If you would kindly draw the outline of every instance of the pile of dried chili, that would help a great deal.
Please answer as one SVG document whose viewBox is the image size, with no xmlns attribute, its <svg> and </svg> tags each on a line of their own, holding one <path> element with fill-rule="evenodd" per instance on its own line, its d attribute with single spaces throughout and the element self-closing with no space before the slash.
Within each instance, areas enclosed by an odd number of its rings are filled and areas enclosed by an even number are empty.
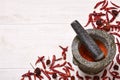
<svg viewBox="0 0 120 80">
<path fill-rule="evenodd" d="M 71 63 L 66 60 L 66 52 L 68 51 L 68 47 L 65 48 L 61 46 L 59 46 L 62 50 L 61 55 L 62 56 L 58 58 L 54 55 L 53 54 L 52 59 L 49 59 L 45 60 L 45 56 L 44 56 L 39 57 L 38 55 L 38 58 L 35 63 L 35 66 L 40 65 L 42 65 L 42 67 L 38 67 L 34 68 L 32 64 L 30 65 L 33 67 L 34 71 L 32 72 L 29 70 L 27 73 L 23 74 L 21 80 L 34 80 L 32 79 L 37 80 L 42 80 L 47 78 L 47 80 L 66 80 L 70 79 L 71 80 L 75 80 L 74 74 L 73 76 L 71 73 L 72 72 L 74 72 L 74 68 L 72 67 Z"/>
<path fill-rule="evenodd" d="M 119 69 L 120 65 L 120 31 L 120 20 L 116 20 L 120 12 L 120 6 L 116 4 L 109 0 L 99 0 L 94 7 L 94 11 L 91 13 L 89 15 L 88 21 L 86 25 L 84 26 L 87 27 L 88 27 L 89 24 L 91 24 L 94 30 L 95 29 L 103 30 L 110 34 L 115 36 L 115 42 L 118 49 L 118 52 L 116 56 L 114 61 L 112 61 L 112 63 L 106 69 L 101 72 L 101 74 L 97 74 L 92 76 L 87 74 L 82 75 L 78 72 L 80 71 L 75 70 L 70 62 L 66 60 L 66 53 L 68 49 L 68 47 L 65 48 L 61 46 L 59 46 L 62 50 L 61 55 L 62 56 L 58 58 L 54 55 L 53 54 L 52 59 L 48 58 L 50 59 L 45 60 L 45 56 L 38 57 L 38 58 L 35 63 L 35 67 L 36 65 L 37 67 L 34 68 L 32 64 L 34 71 L 32 71 L 28 70 L 28 72 L 22 75 L 22 76 L 21 80 L 117 80 L 115 79 L 119 80 L 120 78 L 120 73 Z M 37 66 L 38 65 L 42 65 L 42 67 Z M 71 74 L 74 73 L 76 74 Z"/>
</svg>

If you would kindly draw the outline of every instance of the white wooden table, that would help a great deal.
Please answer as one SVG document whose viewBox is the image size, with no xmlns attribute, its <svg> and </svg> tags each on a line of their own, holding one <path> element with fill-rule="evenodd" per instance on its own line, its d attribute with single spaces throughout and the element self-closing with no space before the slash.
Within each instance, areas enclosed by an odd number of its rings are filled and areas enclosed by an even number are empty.
<svg viewBox="0 0 120 80">
<path fill-rule="evenodd" d="M 37 56 L 45 55 L 46 56 L 50 56 L 54 54 L 59 55 L 60 50 L 58 46 L 60 45 L 65 46 L 69 46 L 69 49 L 68 54 L 71 59 L 69 59 L 72 63 L 71 46 L 72 41 L 76 34 L 75 33 L 72 29 L 70 25 L 70 23 L 74 20 L 78 20 L 83 25 L 85 25 L 88 19 L 88 15 L 92 10 L 93 12 L 93 7 L 96 3 L 95 0 L 91 1 L 92 0 L 0 0 L 0 79 L 3 80 L 20 80 L 22 74 L 28 71 L 31 67 L 29 63 L 34 63 L 37 58 Z M 120 1 L 116 0 L 116 3 L 120 3 Z"/>
</svg>

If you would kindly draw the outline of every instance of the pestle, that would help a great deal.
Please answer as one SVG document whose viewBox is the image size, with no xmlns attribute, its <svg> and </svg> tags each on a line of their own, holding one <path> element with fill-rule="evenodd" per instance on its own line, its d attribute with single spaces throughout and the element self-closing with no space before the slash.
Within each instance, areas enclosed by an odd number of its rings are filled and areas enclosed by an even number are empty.
<svg viewBox="0 0 120 80">
<path fill-rule="evenodd" d="M 91 54 L 90 54 L 96 62 L 97 61 L 98 61 L 104 58 L 104 54 L 103 53 L 95 42 L 87 32 L 77 20 L 76 20 L 72 22 L 71 25 L 74 30 L 77 34 L 78 37 L 81 42 L 83 43 L 87 50 L 89 50 Z"/>
</svg>

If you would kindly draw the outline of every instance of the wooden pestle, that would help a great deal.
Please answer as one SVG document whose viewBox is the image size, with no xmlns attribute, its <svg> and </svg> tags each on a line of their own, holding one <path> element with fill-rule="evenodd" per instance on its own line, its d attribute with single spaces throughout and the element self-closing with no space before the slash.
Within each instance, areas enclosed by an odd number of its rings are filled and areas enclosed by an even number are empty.
<svg viewBox="0 0 120 80">
<path fill-rule="evenodd" d="M 104 58 L 104 54 L 103 53 L 95 42 L 87 32 L 77 20 L 76 20 L 72 22 L 71 25 L 74 30 L 77 34 L 78 37 L 81 42 L 83 43 L 87 50 L 89 50 L 91 54 L 90 54 L 96 62 L 97 61 L 98 61 Z"/>
</svg>

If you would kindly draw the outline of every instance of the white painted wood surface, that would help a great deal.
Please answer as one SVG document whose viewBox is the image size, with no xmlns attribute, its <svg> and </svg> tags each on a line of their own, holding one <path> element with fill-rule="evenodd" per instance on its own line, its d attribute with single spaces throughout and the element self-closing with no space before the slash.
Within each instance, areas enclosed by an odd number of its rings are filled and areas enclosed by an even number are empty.
<svg viewBox="0 0 120 80">
<path fill-rule="evenodd" d="M 31 69 L 31 66 L 29 65 L 30 61 L 32 64 L 37 58 L 37 56 L 44 55 L 48 56 L 54 54 L 59 55 L 60 49 L 59 51 L 58 45 L 69 46 L 69 50 L 68 54 L 70 55 L 69 57 L 71 58 L 71 44 L 75 34 L 70 25 L 71 22 L 76 19 L 80 21 L 82 25 L 86 24 L 88 18 L 88 14 L 93 10 L 93 5 L 95 5 L 95 0 L 0 0 L 0 79 L 3 80 L 20 80 L 21 76 L 21 74 L 25 73 L 29 69 Z M 120 1 L 116 0 L 116 3 L 120 3 Z M 72 61 L 70 58 L 69 60 Z"/>
</svg>

